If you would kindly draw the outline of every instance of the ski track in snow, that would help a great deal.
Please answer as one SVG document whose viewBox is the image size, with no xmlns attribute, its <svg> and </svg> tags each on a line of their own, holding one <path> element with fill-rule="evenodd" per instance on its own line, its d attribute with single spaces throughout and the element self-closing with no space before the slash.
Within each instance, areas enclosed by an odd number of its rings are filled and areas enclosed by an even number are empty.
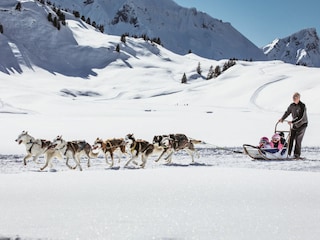
<svg viewBox="0 0 320 240">
<path fill-rule="evenodd" d="M 264 84 L 257 89 L 252 95 L 250 99 L 250 102 L 251 104 L 259 109 L 264 110 L 266 109 L 262 109 L 264 108 L 260 106 L 256 103 L 258 96 L 259 98 L 259 95 L 264 89 L 272 84 L 277 83 L 286 79 L 288 78 L 286 76 L 282 76 L 284 77 L 278 79 Z"/>
<path fill-rule="evenodd" d="M 202 167 L 237 168 L 249 168 L 274 170 L 297 171 L 320 172 L 320 148 L 307 147 L 303 149 L 302 156 L 306 158 L 305 160 L 279 160 L 273 161 L 253 160 L 247 155 L 239 153 L 235 153 L 232 151 L 242 151 L 242 149 L 228 148 L 221 149 L 215 148 L 198 148 L 199 158 L 195 157 L 195 162 L 192 164 L 190 156 L 183 151 L 177 152 L 173 155 L 172 162 L 173 163 L 167 164 L 163 158 L 158 162 L 155 161 L 159 155 L 154 155 L 149 157 L 145 168 L 161 168 L 184 167 Z M 0 174 L 16 174 L 26 172 L 41 172 L 39 169 L 44 165 L 44 158 L 40 157 L 37 164 L 31 160 L 27 160 L 27 166 L 23 166 L 23 159 L 24 155 L 0 155 Z M 99 157 L 91 160 L 91 167 L 87 168 L 87 159 L 83 158 L 81 160 L 81 165 L 84 171 L 136 170 L 140 170 L 141 168 L 131 163 L 126 169 L 124 166 L 128 158 L 122 157 L 120 162 L 116 155 L 114 159 L 114 167 L 110 168 L 106 163 L 104 157 L 100 156 Z M 53 169 L 47 168 L 42 172 L 73 171 L 68 168 L 65 164 L 65 161 L 60 161 L 54 158 L 53 163 Z M 73 160 L 71 159 L 69 164 L 74 164 Z"/>
</svg>

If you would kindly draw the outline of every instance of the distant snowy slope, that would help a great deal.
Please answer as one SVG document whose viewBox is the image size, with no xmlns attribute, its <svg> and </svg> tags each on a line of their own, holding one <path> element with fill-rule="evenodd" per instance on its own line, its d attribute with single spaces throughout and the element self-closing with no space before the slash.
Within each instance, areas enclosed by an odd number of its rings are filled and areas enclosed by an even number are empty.
<svg viewBox="0 0 320 240">
<path fill-rule="evenodd" d="M 97 25 L 100 21 L 109 22 L 107 26 L 111 32 L 120 34 L 128 31 L 132 24 L 124 21 L 132 17 L 121 15 L 118 10 L 129 7 L 135 13 L 138 20 L 135 34 L 146 33 L 150 36 L 164 36 L 167 42 L 166 46 L 179 52 L 186 53 L 185 49 L 188 44 L 194 44 L 194 50 L 198 48 L 207 53 L 217 51 L 212 57 L 219 59 L 225 57 L 254 58 L 259 55 L 257 49 L 230 25 L 223 23 L 195 10 L 188 10 L 180 7 L 171 1 L 165 1 L 160 4 L 152 1 L 146 3 L 142 0 L 133 2 L 118 1 L 94 1 L 90 4 L 80 1 L 56 1 L 56 6 L 52 3 L 43 4 L 39 1 L 28 0 L 21 2 L 21 10 L 16 10 L 17 1 L 12 0 L 0 3 L 0 22 L 4 30 L 0 37 L 1 54 L 0 59 L 0 71 L 5 73 L 22 72 L 22 65 L 32 69 L 36 66 L 44 69 L 52 73 L 59 73 L 63 75 L 86 78 L 90 75 L 96 75 L 95 69 L 101 69 L 118 60 L 125 62 L 129 57 L 135 57 L 139 48 L 140 54 L 157 54 L 157 46 L 149 41 L 136 41 L 140 47 L 132 49 L 128 43 L 122 43 L 119 36 L 113 36 L 102 33 L 97 29 L 76 17 L 73 13 L 78 10 L 84 12 L 87 18 L 92 15 L 97 18 Z M 59 17 L 58 11 L 63 13 L 65 20 L 65 25 L 62 20 L 56 21 Z M 120 54 L 116 50 L 117 44 L 121 48 Z M 144 11 L 139 6 L 144 4 Z M 58 21 L 59 27 L 53 25 Z M 84 43 L 83 39 L 90 39 Z M 67 5 L 64 9 L 62 4 Z M 167 13 L 163 14 L 165 8 Z M 89 22 L 93 23 L 94 18 Z"/>
<path fill-rule="evenodd" d="M 125 33 L 132 35 L 140 35 L 145 34 L 151 38 L 159 38 L 164 47 L 178 54 L 186 54 L 190 50 L 194 53 L 200 56 L 216 60 L 230 58 L 264 60 L 265 57 L 262 51 L 235 29 L 229 23 L 225 23 L 193 8 L 189 9 L 181 7 L 171 0 L 138 0 L 134 1 L 130 0 L 94 0 L 90 1 L 76 0 L 52 0 L 56 5 L 71 12 L 78 11 L 83 16 L 104 26 L 105 33 L 115 35 L 121 35 Z"/>
<path fill-rule="evenodd" d="M 319 38 L 317 34 L 316 29 L 312 28 L 308 29 L 305 29 L 293 34 L 292 35 L 282 39 L 277 39 L 263 48 L 264 53 L 266 54 L 269 60 L 281 60 L 285 62 L 294 64 L 310 66 L 311 67 L 320 67 L 320 55 Z"/>
<path fill-rule="evenodd" d="M 16 1 L 10 1 L 5 3 L 0 2 L 0 23 L 3 25 L 4 33 L 0 35 L 0 45 L 1 49 L 0 62 L 0 71 L 7 72 L 14 71 L 21 72 L 20 64 L 30 67 L 37 66 L 53 73 L 60 73 L 69 76 L 76 76 L 85 77 L 96 74 L 92 69 L 104 67 L 117 58 L 117 56 L 114 52 L 115 44 L 109 43 L 105 35 L 98 32 L 90 26 L 83 23 L 71 14 L 65 13 L 67 21 L 67 26 L 61 25 L 60 30 L 53 26 L 53 23 L 48 21 L 48 14 L 51 13 L 53 18 L 57 16 L 50 6 L 43 5 L 36 1 L 23 1 L 21 11 L 15 10 Z M 98 39 L 106 42 L 105 46 L 97 47 L 87 46 L 80 46 L 76 40 L 74 35 L 77 30 L 83 34 L 89 31 Z"/>
</svg>

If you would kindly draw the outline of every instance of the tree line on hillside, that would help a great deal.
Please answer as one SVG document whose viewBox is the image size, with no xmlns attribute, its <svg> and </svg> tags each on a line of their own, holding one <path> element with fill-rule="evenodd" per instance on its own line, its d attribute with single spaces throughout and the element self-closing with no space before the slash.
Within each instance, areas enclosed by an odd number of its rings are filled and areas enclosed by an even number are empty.
<svg viewBox="0 0 320 240">
<path fill-rule="evenodd" d="M 161 41 L 160 37 L 157 37 L 151 38 L 146 34 L 142 34 L 139 36 L 135 34 L 136 35 L 131 35 L 131 37 L 136 39 L 140 38 L 146 41 L 151 41 L 151 43 L 155 43 L 159 45 L 163 46 L 161 42 Z M 129 33 L 125 33 L 121 35 L 121 42 L 125 43 L 126 41 L 126 37 L 129 37 Z"/>
<path fill-rule="evenodd" d="M 161 45 L 161 41 L 159 37 L 158 38 L 154 38 L 150 39 L 146 34 L 143 34 L 139 37 L 137 35 L 133 35 L 132 37 L 137 39 L 137 38 L 141 38 L 145 40 L 146 42 L 150 41 L 152 44 L 155 43 L 159 45 Z M 126 42 L 126 37 L 130 36 L 129 35 L 129 33 L 124 33 L 126 34 L 122 34 L 120 38 L 120 41 L 125 44 Z M 120 45 L 118 44 L 117 43 L 115 51 L 120 52 Z"/>
<path fill-rule="evenodd" d="M 86 18 L 83 14 L 81 17 L 81 19 L 84 23 L 85 22 L 90 25 L 97 29 L 102 33 L 104 33 L 104 26 L 102 25 L 97 24 L 95 21 L 91 21 L 90 17 Z M 80 18 L 80 13 L 79 11 L 75 11 L 74 9 L 73 14 L 76 18 Z"/>
<path fill-rule="evenodd" d="M 48 0 L 47 1 L 43 0 L 36 0 L 42 4 L 46 4 L 50 6 L 52 5 L 52 10 L 56 13 L 58 18 L 55 21 L 53 17 L 52 19 L 52 13 L 51 16 L 49 12 L 48 17 L 48 21 L 53 22 L 54 26 L 60 29 L 59 24 L 60 26 L 59 22 L 61 21 L 63 25 L 66 25 L 65 20 L 65 16 L 62 11 L 62 9 L 58 8 Z M 77 18 L 81 18 L 81 20 L 92 26 L 97 29 L 101 32 L 104 33 L 104 25 L 97 24 L 96 22 L 91 20 L 89 16 L 86 18 L 83 14 L 82 17 L 79 11 L 72 10 L 72 14 Z M 131 37 L 144 39 L 146 41 L 150 41 L 159 45 L 163 46 L 160 37 L 150 37 L 146 34 L 141 34 L 140 36 L 136 35 L 132 35 Z M 129 33 L 125 33 L 121 35 L 121 42 L 125 42 L 125 37 L 129 37 Z M 94 2 L 93 0 L 88 0 L 84 2 L 85 5 L 90 4 Z M 63 11 L 68 12 L 70 11 L 67 9 L 63 9 Z"/>
<path fill-rule="evenodd" d="M 236 59 L 229 59 L 228 61 L 223 64 L 222 69 L 218 64 L 214 69 L 213 65 L 211 65 L 205 78 L 207 80 L 209 80 L 213 78 L 217 78 L 219 76 L 228 69 L 235 65 L 236 65 Z M 202 70 L 200 62 L 199 61 L 197 68 L 196 67 L 196 71 L 201 77 L 203 72 Z M 181 83 L 187 83 L 187 77 L 185 73 L 184 73 L 181 80 Z"/>
<path fill-rule="evenodd" d="M 48 6 L 52 6 L 52 9 L 55 14 L 51 13 L 48 13 L 47 20 L 48 18 L 48 21 L 53 23 L 54 27 L 56 27 L 59 31 L 62 25 L 66 25 L 66 18 L 64 13 L 62 12 L 69 12 L 69 10 L 67 9 L 61 9 L 57 7 L 48 0 L 36 0 L 40 3 L 44 5 L 47 4 Z M 81 16 L 81 20 L 92 26 L 97 29 L 101 32 L 103 33 L 104 31 L 104 26 L 102 25 L 97 24 L 95 21 L 91 21 L 91 19 L 84 16 Z M 77 11 L 72 11 L 72 13 L 76 18 L 80 18 L 80 13 Z M 85 1 L 84 4 L 88 4 L 93 3 L 93 0 L 89 1 Z M 19 2 L 18 3 L 21 7 L 21 3 Z"/>
<path fill-rule="evenodd" d="M 54 5 L 52 8 L 53 12 L 55 12 L 56 16 L 53 17 L 51 11 L 49 14 L 48 12 L 48 17 L 47 17 L 49 22 L 52 22 L 54 27 L 56 27 L 59 31 L 61 27 L 60 23 L 61 21 L 61 24 L 65 26 L 66 24 L 66 19 L 65 15 L 60 9 L 55 7 Z"/>
</svg>

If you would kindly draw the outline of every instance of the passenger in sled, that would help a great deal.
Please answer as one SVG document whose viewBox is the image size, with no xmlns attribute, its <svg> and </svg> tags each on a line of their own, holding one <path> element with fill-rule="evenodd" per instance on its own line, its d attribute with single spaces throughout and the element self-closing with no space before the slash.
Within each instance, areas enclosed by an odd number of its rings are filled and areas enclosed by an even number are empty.
<svg viewBox="0 0 320 240">
<path fill-rule="evenodd" d="M 287 144 L 286 143 L 284 138 L 284 134 L 282 132 L 283 138 L 280 134 L 276 133 L 272 136 L 271 141 L 266 137 L 263 137 L 260 139 L 259 146 L 260 149 L 266 152 L 274 154 L 274 153 L 278 153 L 280 150 L 280 154 L 283 155 L 287 149 L 283 147 Z"/>
<path fill-rule="evenodd" d="M 259 146 L 258 147 L 262 149 L 270 149 L 271 147 L 270 141 L 269 141 L 268 137 L 262 137 L 259 142 Z"/>
<path fill-rule="evenodd" d="M 271 148 L 275 148 L 279 150 L 281 150 L 284 146 L 281 142 L 281 138 L 280 134 L 276 133 L 272 136 L 272 139 L 270 143 L 271 147 Z"/>
</svg>

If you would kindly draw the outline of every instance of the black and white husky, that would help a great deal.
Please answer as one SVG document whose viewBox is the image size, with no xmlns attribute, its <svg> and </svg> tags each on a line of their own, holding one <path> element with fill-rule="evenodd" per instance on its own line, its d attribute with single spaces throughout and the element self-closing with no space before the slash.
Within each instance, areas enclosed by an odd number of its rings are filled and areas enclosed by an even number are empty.
<svg viewBox="0 0 320 240">
<path fill-rule="evenodd" d="M 37 163 L 37 158 L 38 160 L 39 156 L 44 155 L 45 159 L 45 164 L 44 166 L 40 168 L 40 170 L 44 170 L 50 163 L 51 166 L 51 160 L 55 157 L 59 159 L 63 159 L 63 158 L 59 151 L 49 148 L 51 144 L 51 142 L 47 140 L 41 139 L 36 139 L 30 135 L 29 135 L 27 131 L 23 131 L 18 137 L 15 141 L 19 144 L 23 143 L 25 145 L 27 154 L 24 158 L 23 161 L 24 161 L 24 165 L 27 165 L 27 159 L 31 158 L 31 156 L 36 163 Z"/>
<path fill-rule="evenodd" d="M 141 160 L 142 162 L 140 166 L 143 168 L 145 167 L 147 160 L 148 157 L 153 153 L 154 149 L 154 148 L 153 144 L 149 143 L 148 141 L 139 139 L 135 139 L 134 135 L 132 134 L 127 134 L 125 138 L 126 146 L 126 147 L 132 155 L 125 165 L 126 168 L 130 162 L 135 160 L 136 159 L 140 156 L 141 156 Z"/>
<path fill-rule="evenodd" d="M 168 162 L 166 163 L 171 163 L 172 161 L 172 154 L 177 151 L 184 150 L 191 156 L 192 162 L 194 162 L 194 154 L 198 154 L 194 148 L 194 144 L 200 143 L 203 141 L 199 140 L 190 139 L 184 134 L 170 134 L 168 135 L 160 135 L 154 136 L 153 141 L 153 145 L 158 148 L 162 148 L 163 150 L 162 152 L 156 161 L 157 162 L 165 155 L 163 154 L 167 154 L 166 158 L 164 159 Z"/>
<path fill-rule="evenodd" d="M 90 158 L 93 157 L 97 157 L 98 154 L 94 154 L 92 151 L 91 145 L 85 141 L 84 140 L 66 141 L 61 137 L 63 136 L 57 136 L 52 142 L 50 148 L 54 148 L 59 151 L 62 155 L 66 157 L 66 165 L 71 169 L 76 169 L 78 166 L 80 171 L 82 171 L 82 166 L 81 168 L 80 161 L 82 156 L 86 157 L 88 160 L 88 167 L 90 167 Z M 76 165 L 73 167 L 69 165 L 69 159 L 71 158 L 75 161 Z"/>
</svg>

